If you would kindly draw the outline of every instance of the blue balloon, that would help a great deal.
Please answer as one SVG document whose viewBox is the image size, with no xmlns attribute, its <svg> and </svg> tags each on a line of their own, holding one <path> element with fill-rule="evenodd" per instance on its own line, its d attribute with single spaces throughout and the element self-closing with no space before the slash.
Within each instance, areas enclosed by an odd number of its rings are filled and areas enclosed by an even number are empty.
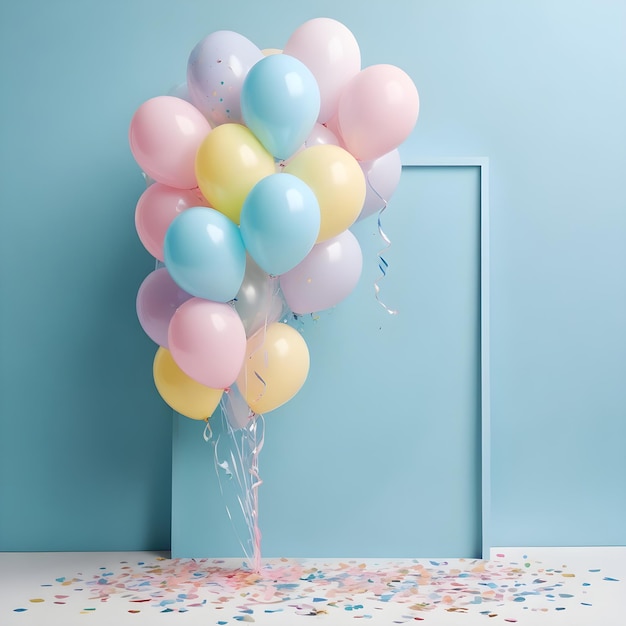
<svg viewBox="0 0 626 626">
<path fill-rule="evenodd" d="M 171 223 L 166 233 L 164 241 L 164 256 L 165 264 L 171 276 L 180 288 L 194 296 L 218 302 L 227 302 L 235 298 L 242 284 L 245 272 L 246 260 L 245 248 L 237 225 L 221 213 L 211 208 L 203 207 L 194 207 L 181 212 Z"/>
<path fill-rule="evenodd" d="M 285 173 L 278 173 L 263 178 L 252 188 L 245 200 L 241 212 L 240 230 L 247 252 L 266 273 L 276 276 L 287 272 L 303 260 L 311 250 L 319 234 L 320 222 L 320 209 L 316 196 L 309 186 L 296 176 Z"/>
<path fill-rule="evenodd" d="M 316 123 L 320 109 L 320 93 L 318 84 L 312 72 L 298 59 L 284 54 L 273 54 L 262 59 L 252 66 L 244 81 L 241 92 L 241 111 L 244 122 L 268 151 L 277 159 L 285 159 L 291 156 L 305 141 Z"/>
</svg>

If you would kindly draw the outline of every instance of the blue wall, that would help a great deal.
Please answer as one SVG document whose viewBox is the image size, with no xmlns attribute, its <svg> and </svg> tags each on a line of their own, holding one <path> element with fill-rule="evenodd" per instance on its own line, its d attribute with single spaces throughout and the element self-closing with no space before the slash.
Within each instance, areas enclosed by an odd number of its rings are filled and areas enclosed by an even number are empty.
<svg viewBox="0 0 626 626">
<path fill-rule="evenodd" d="M 327 15 L 346 23 L 361 45 L 364 65 L 386 62 L 402 66 L 415 80 L 423 99 L 418 127 L 403 149 L 404 157 L 482 155 L 491 158 L 491 297 L 493 493 L 492 541 L 496 544 L 626 543 L 626 454 L 626 323 L 626 203 L 623 186 L 626 158 L 626 2 L 615 0 L 501 2 L 497 0 L 391 1 L 371 6 L 355 0 L 296 3 L 232 1 L 221 5 L 204 1 L 24 1 L 0 6 L 0 212 L 0 549 L 30 550 L 165 548 L 169 543 L 172 417 L 152 388 L 150 366 L 154 350 L 135 319 L 134 296 L 141 281 L 154 264 L 134 235 L 133 210 L 143 184 L 127 147 L 127 125 L 138 104 L 183 80 L 187 53 L 204 34 L 223 28 L 237 30 L 262 47 L 281 47 L 292 29 L 313 16 Z"/>
</svg>

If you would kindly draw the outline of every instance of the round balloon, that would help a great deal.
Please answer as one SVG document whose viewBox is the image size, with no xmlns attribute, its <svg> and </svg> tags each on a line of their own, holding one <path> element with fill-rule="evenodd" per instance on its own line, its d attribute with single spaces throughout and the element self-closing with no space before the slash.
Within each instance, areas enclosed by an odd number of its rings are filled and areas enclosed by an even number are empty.
<svg viewBox="0 0 626 626">
<path fill-rule="evenodd" d="M 360 164 L 366 180 L 366 196 L 358 220 L 364 219 L 386 207 L 401 179 L 402 166 L 399 151 L 395 149 L 390 152 L 372 161 L 361 162 Z"/>
<path fill-rule="evenodd" d="M 244 365 L 237 379 L 237 386 L 251 409 L 258 414 L 272 411 L 287 402 L 301 389 L 308 375 L 310 363 L 309 351 L 304 339 L 298 331 L 283 323 L 277 322 L 260 331 L 248 340 Z"/>
<path fill-rule="evenodd" d="M 352 78 L 343 91 L 338 106 L 338 123 L 342 140 L 348 151 L 360 161 L 376 159 L 396 148 L 409 136 L 417 121 L 419 109 L 419 98 L 417 89 L 409 76 L 401 69 L 392 65 L 381 64 L 367 67 Z"/>
<path fill-rule="evenodd" d="M 214 389 L 200 384 L 185 374 L 178 366 L 167 349 L 160 347 L 156 353 L 153 364 L 153 375 L 156 388 L 163 399 L 173 410 L 189 418 L 197 420 L 208 419 L 213 413 L 219 404 L 223 393 L 223 389 Z"/>
<path fill-rule="evenodd" d="M 285 300 L 292 311 L 297 314 L 306 314 L 324 310 L 333 307 L 349 295 L 357 285 L 362 271 L 362 254 L 358 239 L 347 229 L 339 235 L 316 245 L 303 261 L 294 268 L 280 277 L 280 284 Z"/>
<path fill-rule="evenodd" d="M 332 145 L 318 145 L 306 149 L 296 155 L 284 168 L 284 172 L 292 174 L 304 181 L 314 192 L 319 203 L 321 219 L 319 234 L 316 241 L 320 242 L 335 236 L 347 229 L 357 218 L 362 207 L 366 193 L 364 175 L 357 161 L 350 153 L 338 146 Z"/>
<path fill-rule="evenodd" d="M 135 215 L 135 225 L 140 240 L 149 253 L 160 261 L 164 261 L 163 245 L 166 232 L 174 218 L 188 208 L 209 205 L 198 189 L 178 189 L 158 183 L 153 183 L 143 192 L 136 206 Z"/>
<path fill-rule="evenodd" d="M 134 114 L 130 124 L 129 137 L 131 151 L 138 164 L 149 177 L 168 186 L 184 189 L 197 187 L 195 172 L 195 159 L 198 148 L 212 128 L 202 114 L 187 101 L 171 96 L 158 96 L 143 103 Z"/>
<path fill-rule="evenodd" d="M 234 306 L 242 321 L 248 337 L 254 334 L 263 327 L 280 319 L 285 309 L 285 304 L 280 289 L 278 279 L 269 275 L 248 255 L 246 262 L 246 267 L 244 279 L 234 301 Z"/>
<path fill-rule="evenodd" d="M 252 66 L 264 56 L 259 48 L 241 34 L 227 30 L 221 30 L 209 34 L 194 47 L 188 60 L 187 71 L 187 82 L 190 100 L 211 122 L 215 126 L 230 122 L 238 123 L 242 121 L 240 102 L 241 89 L 246 76 Z"/>
<path fill-rule="evenodd" d="M 239 124 L 225 124 L 214 129 L 199 148 L 196 159 L 196 172 L 198 184 L 202 193 L 213 207 L 225 215 L 235 223 L 239 224 L 242 205 L 249 192 L 259 180 L 275 172 L 274 160 L 248 128 Z"/>
<path fill-rule="evenodd" d="M 195 207 L 185 211 L 175 218 L 167 231 L 164 242 L 164 254 L 166 267 L 174 280 L 183 290 L 195 296 L 219 302 L 227 302 L 236 296 L 244 277 L 246 260 L 243 242 L 238 227 L 223 214 L 211 208 Z"/>
<path fill-rule="evenodd" d="M 216 389 L 227 389 L 236 379 L 243 364 L 246 348 L 246 337 L 243 325 L 235 310 L 230 305 L 196 298 L 191 298 L 177 309 L 170 322 L 168 334 L 169 348 L 176 363 L 189 377 L 206 386 Z"/>
<path fill-rule="evenodd" d="M 279 173 L 267 177 L 258 182 L 246 197 L 241 213 L 241 235 L 247 251 L 261 268 L 270 275 L 278 275 L 290 270 L 306 256 L 314 245 L 319 233 L 320 223 L 320 208 L 316 196 L 309 186 L 297 177 L 286 173 Z"/>
<path fill-rule="evenodd" d="M 144 280 L 139 288 L 136 300 L 136 308 L 139 321 L 146 334 L 156 343 L 166 348 L 168 347 L 168 329 L 171 318 L 180 305 L 189 300 L 192 296 L 180 288 L 171 277 L 166 268 L 162 267 L 150 273 Z"/>
<path fill-rule="evenodd" d="M 320 17 L 307 21 L 296 29 L 290 37 L 284 49 L 284 53 L 299 59 L 310 69 L 316 80 L 319 87 L 321 100 L 319 121 L 323 123 L 329 120 L 336 112 L 341 92 L 350 79 L 361 70 L 361 56 L 359 46 L 355 37 L 345 25 L 331 18 Z"/>
<path fill-rule="evenodd" d="M 278 159 L 285 159 L 292 155 L 306 139 L 313 127 L 319 114 L 320 98 L 319 89 L 312 72 L 300 61 L 283 53 L 265 57 L 251 68 L 244 82 L 241 93 L 241 104 L 242 116 L 245 123 L 270 153 Z"/>
</svg>

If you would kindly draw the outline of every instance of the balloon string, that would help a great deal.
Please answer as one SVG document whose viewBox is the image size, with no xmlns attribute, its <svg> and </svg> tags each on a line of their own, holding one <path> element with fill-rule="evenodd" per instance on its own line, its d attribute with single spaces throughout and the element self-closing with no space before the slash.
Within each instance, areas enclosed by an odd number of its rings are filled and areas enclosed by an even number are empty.
<svg viewBox="0 0 626 626">
<path fill-rule="evenodd" d="M 253 495 L 252 499 L 253 533 L 253 562 L 254 571 L 259 573 L 261 569 L 261 541 L 262 537 L 259 525 L 259 504 L 258 489 L 263 483 L 259 471 L 259 455 L 263 447 L 264 441 L 264 431 L 265 427 L 263 415 L 258 415 L 251 426 L 254 434 L 251 461 L 250 473 L 254 481 L 251 487 Z M 258 423 L 262 424 L 260 440 L 258 437 Z"/>
<path fill-rule="evenodd" d="M 228 420 L 226 403 L 222 399 L 221 406 L 225 433 L 229 446 L 229 453 L 226 459 L 222 460 L 221 450 L 224 439 L 220 434 L 214 444 L 214 459 L 221 496 L 225 503 L 225 508 L 239 544 L 248 560 L 252 562 L 255 573 L 261 569 L 261 533 L 259 525 L 259 504 L 258 489 L 263 482 L 260 477 L 259 468 L 259 455 L 263 447 L 265 424 L 263 416 L 250 411 L 248 423 L 242 428 L 235 430 Z M 236 500 L 245 522 L 250 538 L 244 542 L 234 520 L 234 513 L 226 498 L 225 487 L 225 480 L 236 489 Z"/>
<path fill-rule="evenodd" d="M 205 428 L 203 434 L 204 441 L 207 442 L 211 440 L 213 435 L 211 427 L 209 421 L 209 419 L 207 419 Z"/>
<path fill-rule="evenodd" d="M 380 277 L 374 281 L 374 287 L 376 300 L 385 310 L 389 315 L 397 315 L 398 311 L 387 306 L 380 298 L 380 287 L 378 283 L 386 277 L 389 264 L 381 254 L 391 247 L 391 242 L 382 228 L 382 216 L 388 205 L 387 200 L 384 199 L 372 184 L 368 173 L 367 178 L 367 184 L 374 193 L 384 204 L 378 212 L 377 220 L 378 232 L 385 245 L 378 253 L 378 266 L 381 273 Z"/>
</svg>

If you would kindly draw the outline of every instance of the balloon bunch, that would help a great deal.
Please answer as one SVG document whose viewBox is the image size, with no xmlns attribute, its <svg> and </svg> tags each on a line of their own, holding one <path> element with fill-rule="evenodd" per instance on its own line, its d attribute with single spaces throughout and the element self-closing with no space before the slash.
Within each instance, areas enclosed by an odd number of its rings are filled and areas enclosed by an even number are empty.
<svg viewBox="0 0 626 626">
<path fill-rule="evenodd" d="M 413 130 L 420 109 L 417 89 L 407 74 L 394 65 L 375 65 L 362 69 L 360 49 L 354 35 L 342 24 L 326 17 L 306 21 L 291 34 L 283 50 L 261 50 L 236 31 L 216 31 L 199 42 L 189 55 L 186 84 L 175 95 L 157 96 L 141 104 L 131 120 L 129 135 L 131 154 L 151 182 L 136 206 L 136 229 L 144 246 L 160 263 L 140 286 L 136 310 L 143 329 L 159 346 L 154 361 L 154 379 L 158 392 L 174 410 L 193 419 L 209 419 L 226 394 L 239 393 L 249 409 L 249 418 L 275 409 L 291 399 L 303 385 L 309 372 L 309 353 L 303 335 L 283 321 L 288 311 L 302 315 L 334 307 L 354 289 L 361 275 L 362 255 L 358 241 L 349 229 L 352 224 L 384 208 L 399 181 L 401 166 L 397 148 Z"/>
</svg>

